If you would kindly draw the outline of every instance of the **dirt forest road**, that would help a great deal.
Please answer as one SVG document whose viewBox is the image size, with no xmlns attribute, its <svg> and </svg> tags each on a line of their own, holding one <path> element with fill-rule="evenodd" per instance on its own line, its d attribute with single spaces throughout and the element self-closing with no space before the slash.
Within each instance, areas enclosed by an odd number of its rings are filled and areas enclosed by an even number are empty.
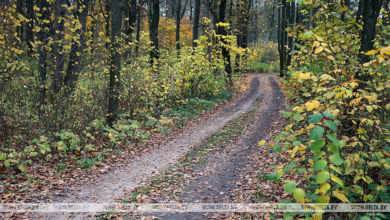
<svg viewBox="0 0 390 220">
<path fill-rule="evenodd" d="M 191 182 L 180 196 L 180 201 L 187 203 L 233 203 L 237 202 L 242 193 L 240 188 L 243 184 L 249 186 L 252 184 L 242 179 L 243 176 L 252 171 L 255 166 L 260 166 L 254 159 L 253 155 L 258 154 L 262 155 L 264 150 L 257 145 L 258 142 L 269 137 L 273 129 L 272 124 L 278 121 L 280 116 L 279 111 L 282 110 L 283 102 L 282 95 L 276 82 L 276 78 L 271 76 L 262 76 L 260 93 L 261 101 L 255 106 L 256 110 L 255 116 L 251 119 L 246 120 L 246 129 L 240 135 L 237 141 L 232 144 L 229 144 L 207 157 L 207 163 L 196 166 L 194 173 L 200 173 Z M 173 214 L 157 215 L 160 219 L 174 220 L 205 219 L 225 219 L 231 216 L 231 212 L 224 216 L 218 213 L 171 213 Z M 269 159 L 264 154 L 264 161 Z M 241 201 L 248 204 L 250 201 Z"/>
<path fill-rule="evenodd" d="M 134 159 L 129 160 L 126 166 L 118 168 L 104 175 L 100 178 L 87 184 L 82 185 L 67 193 L 67 196 L 60 196 L 54 199 L 55 202 L 66 203 L 108 203 L 116 201 L 122 197 L 125 192 L 133 189 L 142 185 L 147 184 L 149 178 L 169 166 L 176 163 L 179 159 L 198 146 L 208 137 L 224 127 L 228 123 L 255 108 L 261 108 L 261 115 L 253 125 L 250 132 L 245 132 L 242 142 L 238 145 L 230 146 L 208 158 L 207 163 L 198 169 L 214 170 L 214 172 L 207 173 L 195 180 L 189 187 L 190 191 L 183 195 L 183 199 L 189 202 L 219 202 L 223 200 L 222 195 L 229 196 L 229 191 L 234 188 L 234 181 L 239 175 L 248 155 L 255 153 L 252 146 L 259 140 L 268 134 L 268 129 L 278 113 L 282 105 L 279 88 L 276 81 L 277 77 L 270 75 L 258 75 L 252 78 L 249 89 L 235 105 L 226 108 L 222 111 L 217 113 L 208 120 L 188 129 L 175 139 L 149 152 L 146 152 Z M 84 214 L 70 215 L 66 213 L 59 213 L 55 214 L 46 214 L 35 216 L 33 218 L 46 219 L 85 219 L 93 217 Z M 194 215 L 171 215 L 164 217 L 167 219 L 180 219 L 197 218 L 200 216 Z M 199 183 L 206 179 L 212 183 L 212 187 L 199 188 Z M 260 106 L 257 100 L 261 100 Z"/>
</svg>

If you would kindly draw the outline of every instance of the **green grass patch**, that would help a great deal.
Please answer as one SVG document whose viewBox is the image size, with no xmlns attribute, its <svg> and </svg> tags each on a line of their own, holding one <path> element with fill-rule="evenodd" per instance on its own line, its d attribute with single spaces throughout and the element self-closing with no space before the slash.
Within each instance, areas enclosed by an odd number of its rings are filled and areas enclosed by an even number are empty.
<svg viewBox="0 0 390 220">
<path fill-rule="evenodd" d="M 249 70 L 247 71 L 258 73 L 264 73 L 271 74 L 278 73 L 279 71 L 279 65 L 277 62 L 273 62 L 269 63 L 258 61 L 253 61 L 249 66 Z"/>
<path fill-rule="evenodd" d="M 177 126 L 184 126 L 185 122 L 191 119 L 195 119 L 196 116 L 201 115 L 205 111 L 213 109 L 216 104 L 229 100 L 233 97 L 233 92 L 229 91 L 224 91 L 213 97 L 207 99 L 197 98 L 190 98 L 185 100 L 181 100 L 174 104 L 170 110 L 163 113 L 169 118 L 174 118 L 175 122 Z"/>
</svg>

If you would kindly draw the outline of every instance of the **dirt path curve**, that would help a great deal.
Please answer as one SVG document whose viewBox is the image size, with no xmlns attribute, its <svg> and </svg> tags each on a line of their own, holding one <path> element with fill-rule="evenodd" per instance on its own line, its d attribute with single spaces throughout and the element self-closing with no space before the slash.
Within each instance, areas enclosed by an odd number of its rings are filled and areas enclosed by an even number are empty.
<svg viewBox="0 0 390 220">
<path fill-rule="evenodd" d="M 235 197 L 239 196 L 235 192 L 240 190 L 241 186 L 237 184 L 241 177 L 247 173 L 247 171 L 253 169 L 252 155 L 260 153 L 262 149 L 257 146 L 258 141 L 268 138 L 272 133 L 272 125 L 277 121 L 280 116 L 279 112 L 283 107 L 283 99 L 278 85 L 276 81 L 276 77 L 270 76 L 262 78 L 261 85 L 263 91 L 261 103 L 257 110 L 256 118 L 241 135 L 241 141 L 235 144 L 229 145 L 219 151 L 214 153 L 207 158 L 207 163 L 199 166 L 195 169 L 194 173 L 202 173 L 198 176 L 189 184 L 187 191 L 180 196 L 180 201 L 190 203 L 233 203 L 237 201 Z M 220 216 L 218 217 L 205 213 L 172 213 L 165 215 L 157 215 L 158 219 L 181 219 L 185 220 L 192 219 L 206 219 L 224 217 Z M 250 183 L 242 183 L 245 185 L 250 185 Z"/>
<path fill-rule="evenodd" d="M 271 76 L 263 75 L 258 75 L 253 78 L 250 84 L 250 88 L 240 101 L 235 105 L 226 109 L 222 112 L 218 113 L 209 120 L 192 127 L 175 139 L 160 147 L 152 151 L 143 153 L 138 157 L 132 160 L 125 166 L 104 175 L 96 181 L 90 183 L 77 188 L 73 191 L 68 193 L 68 197 L 59 197 L 54 199 L 54 201 L 64 203 L 70 202 L 103 203 L 107 203 L 112 202 L 123 194 L 124 190 L 128 190 L 138 186 L 154 173 L 165 168 L 169 165 L 176 162 L 180 157 L 184 155 L 206 138 L 223 127 L 228 122 L 236 118 L 242 114 L 249 111 L 253 106 L 254 101 L 264 93 L 261 85 L 264 81 L 268 81 Z M 83 215 L 79 215 L 75 217 L 71 217 L 66 214 L 60 214 L 38 216 L 42 219 L 68 219 L 69 217 L 73 219 L 84 219 Z"/>
</svg>

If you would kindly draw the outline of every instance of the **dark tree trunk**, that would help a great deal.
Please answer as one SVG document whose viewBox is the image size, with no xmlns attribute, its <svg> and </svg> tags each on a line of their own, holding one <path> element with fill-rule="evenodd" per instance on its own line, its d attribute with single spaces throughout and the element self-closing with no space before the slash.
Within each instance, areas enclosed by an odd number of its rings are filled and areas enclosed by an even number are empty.
<svg viewBox="0 0 390 220">
<path fill-rule="evenodd" d="M 286 2 L 288 1 L 286 0 L 285 6 L 284 9 L 285 9 L 284 13 L 285 15 L 283 31 L 284 35 L 285 54 L 285 66 L 286 64 L 287 57 L 288 49 L 287 51 L 288 41 L 288 35 L 286 30 L 288 26 L 289 17 L 290 7 L 290 3 Z"/>
<path fill-rule="evenodd" d="M 127 9 L 125 12 L 125 16 L 127 16 L 129 22 L 124 24 L 128 24 L 128 25 L 124 27 L 124 30 L 127 35 L 127 37 L 126 39 L 128 43 L 133 41 L 133 34 L 135 30 L 135 26 L 137 18 L 137 0 L 130 0 L 130 6 L 126 0 L 124 3 L 126 5 L 125 9 Z M 122 55 L 125 59 L 125 62 L 129 60 L 128 58 L 130 58 L 131 61 L 131 54 L 132 52 L 130 47 L 129 49 L 125 51 Z"/>
<path fill-rule="evenodd" d="M 38 48 L 38 70 L 40 77 L 40 100 L 39 117 L 41 117 L 41 109 L 44 104 L 45 104 L 46 100 L 46 91 L 47 69 L 47 55 L 48 51 L 44 48 L 48 44 L 50 32 L 50 28 L 51 24 L 49 23 L 42 23 L 41 28 L 40 26 L 40 31 L 38 34 L 38 41 L 40 41 L 41 42 Z M 44 0 L 40 0 L 37 2 L 42 14 L 41 19 L 44 20 L 50 20 L 51 13 L 50 10 L 50 3 L 47 2 L 49 1 Z M 41 9 L 46 8 L 46 11 Z"/>
<path fill-rule="evenodd" d="M 196 47 L 197 45 L 197 43 L 195 41 L 199 39 L 199 28 L 200 10 L 200 0 L 195 0 L 194 16 L 193 27 L 193 47 Z"/>
<path fill-rule="evenodd" d="M 26 16 L 29 21 L 27 25 L 26 26 L 26 39 L 28 43 L 29 50 L 29 54 L 30 56 L 33 52 L 33 45 L 30 43 L 34 41 L 34 34 L 32 30 L 33 30 L 34 26 L 34 9 L 33 11 L 34 1 L 32 0 L 27 0 L 26 3 Z"/>
<path fill-rule="evenodd" d="M 178 52 L 179 56 L 180 54 L 180 50 L 181 46 L 180 43 L 180 31 L 181 19 L 183 18 L 186 8 L 188 1 L 188 0 L 185 1 L 184 8 L 183 6 L 182 8 L 181 0 L 177 0 L 176 18 L 176 48 Z M 183 10 L 181 9 L 183 8 Z"/>
<path fill-rule="evenodd" d="M 154 60 L 159 58 L 159 52 L 158 35 L 159 15 L 159 8 L 160 10 L 159 4 L 159 0 L 149 0 L 149 25 L 150 39 L 152 48 L 150 53 L 151 63 L 152 65 L 154 62 Z"/>
<path fill-rule="evenodd" d="M 122 0 L 111 0 L 111 22 L 112 26 L 111 35 L 111 56 L 110 75 L 108 105 L 108 115 L 107 122 L 111 125 L 117 118 L 119 110 L 119 102 L 120 80 L 121 60 L 121 56 L 119 52 L 119 43 L 116 38 L 120 36 L 122 21 L 122 13 L 121 9 L 122 5 Z"/>
<path fill-rule="evenodd" d="M 249 14 L 251 10 L 251 1 L 241 3 L 237 3 L 237 10 L 239 14 L 240 25 L 237 29 L 237 46 L 243 48 L 247 48 L 248 46 L 249 22 L 250 16 Z M 235 71 L 240 72 L 240 68 L 239 61 L 242 57 L 238 54 L 237 53 L 235 60 L 236 58 L 235 67 Z"/>
<path fill-rule="evenodd" d="M 21 16 L 25 16 L 24 9 L 23 10 L 24 6 L 24 0 L 17 0 L 16 9 L 16 11 L 17 13 L 23 15 Z M 18 28 L 18 36 L 20 41 L 22 41 L 24 38 L 24 25 L 20 25 Z"/>
<path fill-rule="evenodd" d="M 280 77 L 284 77 L 285 73 L 285 69 L 286 51 L 286 32 L 287 22 L 286 18 L 287 6 L 286 0 L 282 0 L 281 17 L 280 37 L 280 55 L 279 53 L 280 61 Z"/>
<path fill-rule="evenodd" d="M 271 41 L 273 41 L 274 37 L 273 39 L 274 33 L 273 35 L 274 31 L 274 28 L 275 30 L 274 25 L 275 10 L 275 6 L 273 4 L 272 8 L 272 12 L 271 17 L 270 25 L 269 29 L 270 28 L 268 40 Z"/>
<path fill-rule="evenodd" d="M 81 56 L 85 48 L 85 44 L 86 38 L 85 34 L 86 30 L 86 21 L 88 14 L 89 0 L 77 0 L 77 5 L 75 13 L 75 16 L 79 21 L 81 25 L 81 29 L 78 29 L 76 33 L 80 36 L 79 42 L 73 40 L 67 69 L 64 81 L 64 84 L 67 90 L 67 94 L 70 95 L 74 91 L 79 74 L 81 70 Z"/>
<path fill-rule="evenodd" d="M 128 33 L 126 33 L 130 35 L 133 34 L 135 28 L 135 24 L 137 19 L 137 0 L 131 0 L 131 4 L 129 12 L 129 26 Z"/>
<path fill-rule="evenodd" d="M 376 25 L 380 10 L 381 10 L 382 4 L 382 0 L 364 0 L 364 5 L 362 17 L 363 25 L 363 29 L 361 35 L 361 45 L 360 50 L 361 54 L 360 57 L 360 61 L 361 63 L 365 63 L 369 61 L 369 56 L 365 55 L 364 53 L 373 49 L 374 49 L 374 42 L 376 31 Z"/>
<path fill-rule="evenodd" d="M 181 8 L 184 10 L 181 10 L 181 15 L 180 19 L 182 19 L 184 17 L 185 13 L 188 3 L 189 0 L 186 0 L 183 8 L 183 5 Z"/>
<path fill-rule="evenodd" d="M 176 49 L 179 56 L 180 53 L 180 31 L 181 15 L 181 0 L 177 0 L 177 5 L 176 3 L 177 8 L 176 13 Z"/>
<path fill-rule="evenodd" d="M 137 19 L 136 36 L 136 45 L 135 52 L 137 58 L 139 54 L 139 42 L 140 38 L 141 24 L 141 10 L 139 10 L 141 9 L 137 10 Z"/>
<path fill-rule="evenodd" d="M 232 25 L 233 21 L 233 7 L 234 3 L 233 0 L 230 0 L 229 15 L 229 21 Z M 231 28 L 233 28 L 232 26 Z"/>
<path fill-rule="evenodd" d="M 390 0 L 385 0 L 383 3 L 383 7 L 385 10 L 388 16 L 384 17 L 382 17 L 382 21 L 384 26 L 387 27 L 385 26 L 390 26 Z"/>
<path fill-rule="evenodd" d="M 105 27 L 106 35 L 107 39 L 110 38 L 111 34 L 110 33 L 111 24 L 110 23 L 110 18 L 111 4 L 111 0 L 106 0 L 105 3 L 105 13 L 104 11 L 105 15 L 104 14 L 105 18 Z M 110 43 L 108 42 L 107 41 L 106 46 L 107 50 L 111 49 L 110 48 Z"/>
<path fill-rule="evenodd" d="M 292 29 L 295 23 L 295 4 L 293 1 L 292 3 L 288 3 L 290 4 L 289 21 L 289 27 Z M 293 46 L 293 38 L 294 37 L 290 36 L 288 38 L 288 50 L 287 61 L 286 66 L 290 66 L 291 64 L 292 54 L 291 54 Z"/>
<path fill-rule="evenodd" d="M 248 37 L 249 21 L 250 17 L 249 15 L 251 8 L 251 1 L 248 1 L 244 6 L 244 15 L 243 19 L 244 23 L 243 22 L 242 39 L 242 43 L 241 47 L 243 48 L 247 48 L 248 46 Z"/>
<path fill-rule="evenodd" d="M 190 0 L 190 15 L 189 20 L 192 21 L 193 17 L 193 0 Z"/>
<path fill-rule="evenodd" d="M 302 31 L 303 23 L 303 16 L 300 10 L 299 5 L 298 3 L 296 6 L 296 12 L 295 10 L 296 16 L 295 14 L 296 18 L 296 19 L 295 23 L 298 29 L 298 31 Z M 295 50 L 299 50 L 298 49 L 297 45 L 302 43 L 297 37 L 295 40 L 295 47 L 294 45 Z"/>
<path fill-rule="evenodd" d="M 366 0 L 359 0 L 358 10 L 356 15 L 356 19 L 359 21 L 361 21 L 363 13 L 364 7 L 364 1 Z"/>
<path fill-rule="evenodd" d="M 64 73 L 65 55 L 63 50 L 64 36 L 64 28 L 66 12 L 66 5 L 67 1 L 65 0 L 56 0 L 55 5 L 55 9 L 54 13 L 55 15 L 54 28 L 55 32 L 54 37 L 55 41 L 53 49 L 54 49 L 55 59 L 55 69 L 53 77 L 52 88 L 53 93 L 58 93 L 60 90 L 62 86 L 63 80 L 65 74 Z"/>
<path fill-rule="evenodd" d="M 123 23 L 123 29 L 125 34 L 128 34 L 131 14 L 130 12 L 131 8 L 131 1 L 133 0 L 122 0 L 123 8 L 123 14 L 122 16 L 125 21 Z"/>
<path fill-rule="evenodd" d="M 278 26 L 277 32 L 278 48 L 279 54 L 281 54 L 281 23 L 282 25 L 281 19 L 282 19 L 281 17 L 282 5 L 278 3 L 277 9 L 278 11 L 278 24 L 277 28 Z"/>
<path fill-rule="evenodd" d="M 228 46 L 222 46 L 222 55 L 225 61 L 225 70 L 227 74 L 227 82 L 229 87 L 233 87 L 232 73 L 231 60 L 230 53 L 227 47 Z M 219 22 L 225 22 L 227 0 L 222 0 L 220 1 L 219 10 L 219 14 L 218 18 Z M 227 31 L 225 27 L 221 26 L 218 26 L 217 29 L 217 34 L 222 35 L 220 36 L 225 36 L 227 35 Z M 228 43 L 225 38 L 222 37 L 221 39 L 222 43 L 226 45 Z"/>
</svg>

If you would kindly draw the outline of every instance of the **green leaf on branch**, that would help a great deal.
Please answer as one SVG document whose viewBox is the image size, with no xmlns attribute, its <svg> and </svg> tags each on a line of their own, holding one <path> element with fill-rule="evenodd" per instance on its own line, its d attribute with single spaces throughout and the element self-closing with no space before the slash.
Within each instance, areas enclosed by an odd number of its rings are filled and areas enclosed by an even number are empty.
<svg viewBox="0 0 390 220">
<path fill-rule="evenodd" d="M 330 178 L 332 181 L 338 184 L 342 187 L 344 187 L 344 184 L 342 180 L 336 176 L 332 174 Z"/>
<path fill-rule="evenodd" d="M 303 118 L 301 115 L 297 114 L 293 116 L 293 119 L 296 121 L 301 121 Z"/>
<path fill-rule="evenodd" d="M 322 147 L 325 145 L 325 141 L 321 139 L 319 139 L 315 141 L 310 145 L 310 148 L 312 151 L 317 153 L 321 151 Z"/>
<path fill-rule="evenodd" d="M 288 193 L 290 194 L 294 192 L 296 188 L 296 186 L 295 182 L 290 181 L 286 181 L 286 182 L 283 186 L 284 190 Z"/>
<path fill-rule="evenodd" d="M 323 112 L 323 115 L 328 118 L 334 118 L 336 117 L 332 114 L 327 112 Z"/>
<path fill-rule="evenodd" d="M 327 163 L 325 160 L 319 160 L 315 162 L 313 166 L 313 169 L 316 170 L 322 170 L 326 167 Z"/>
<path fill-rule="evenodd" d="M 326 155 L 325 152 L 321 151 L 317 153 L 314 155 L 313 161 L 314 160 L 315 161 L 322 157 L 322 156 Z"/>
<path fill-rule="evenodd" d="M 324 129 L 323 127 L 319 126 L 315 127 L 312 131 L 311 129 L 310 135 L 310 139 L 312 140 L 316 140 L 323 137 Z"/>
<path fill-rule="evenodd" d="M 293 195 L 293 196 L 296 200 L 296 201 L 300 202 L 304 199 L 305 195 L 305 193 L 303 189 L 299 188 L 298 188 L 294 190 Z"/>
<path fill-rule="evenodd" d="M 316 183 L 319 184 L 326 182 L 329 178 L 329 172 L 327 171 L 322 171 L 318 173 L 316 177 Z"/>
<path fill-rule="evenodd" d="M 268 174 L 264 177 L 268 180 L 274 180 L 274 179 L 276 175 L 276 173 L 270 173 L 272 174 Z"/>
<path fill-rule="evenodd" d="M 307 122 L 308 121 L 310 123 L 316 124 L 317 122 L 318 124 L 319 120 L 320 122 L 323 117 L 321 113 L 317 113 L 319 114 L 316 114 L 308 116 Z"/>
<path fill-rule="evenodd" d="M 335 144 L 333 143 L 335 142 L 332 142 L 327 145 L 329 150 L 334 154 L 338 154 L 339 152 L 339 147 Z"/>
<path fill-rule="evenodd" d="M 335 122 L 331 121 L 325 121 L 325 123 L 333 132 L 337 132 L 337 126 Z"/>
<path fill-rule="evenodd" d="M 334 134 L 327 134 L 328 139 L 334 143 L 338 148 L 340 145 L 338 140 Z"/>
<path fill-rule="evenodd" d="M 329 159 L 333 164 L 337 166 L 341 165 L 344 161 L 338 154 L 334 154 L 330 156 Z"/>
</svg>

